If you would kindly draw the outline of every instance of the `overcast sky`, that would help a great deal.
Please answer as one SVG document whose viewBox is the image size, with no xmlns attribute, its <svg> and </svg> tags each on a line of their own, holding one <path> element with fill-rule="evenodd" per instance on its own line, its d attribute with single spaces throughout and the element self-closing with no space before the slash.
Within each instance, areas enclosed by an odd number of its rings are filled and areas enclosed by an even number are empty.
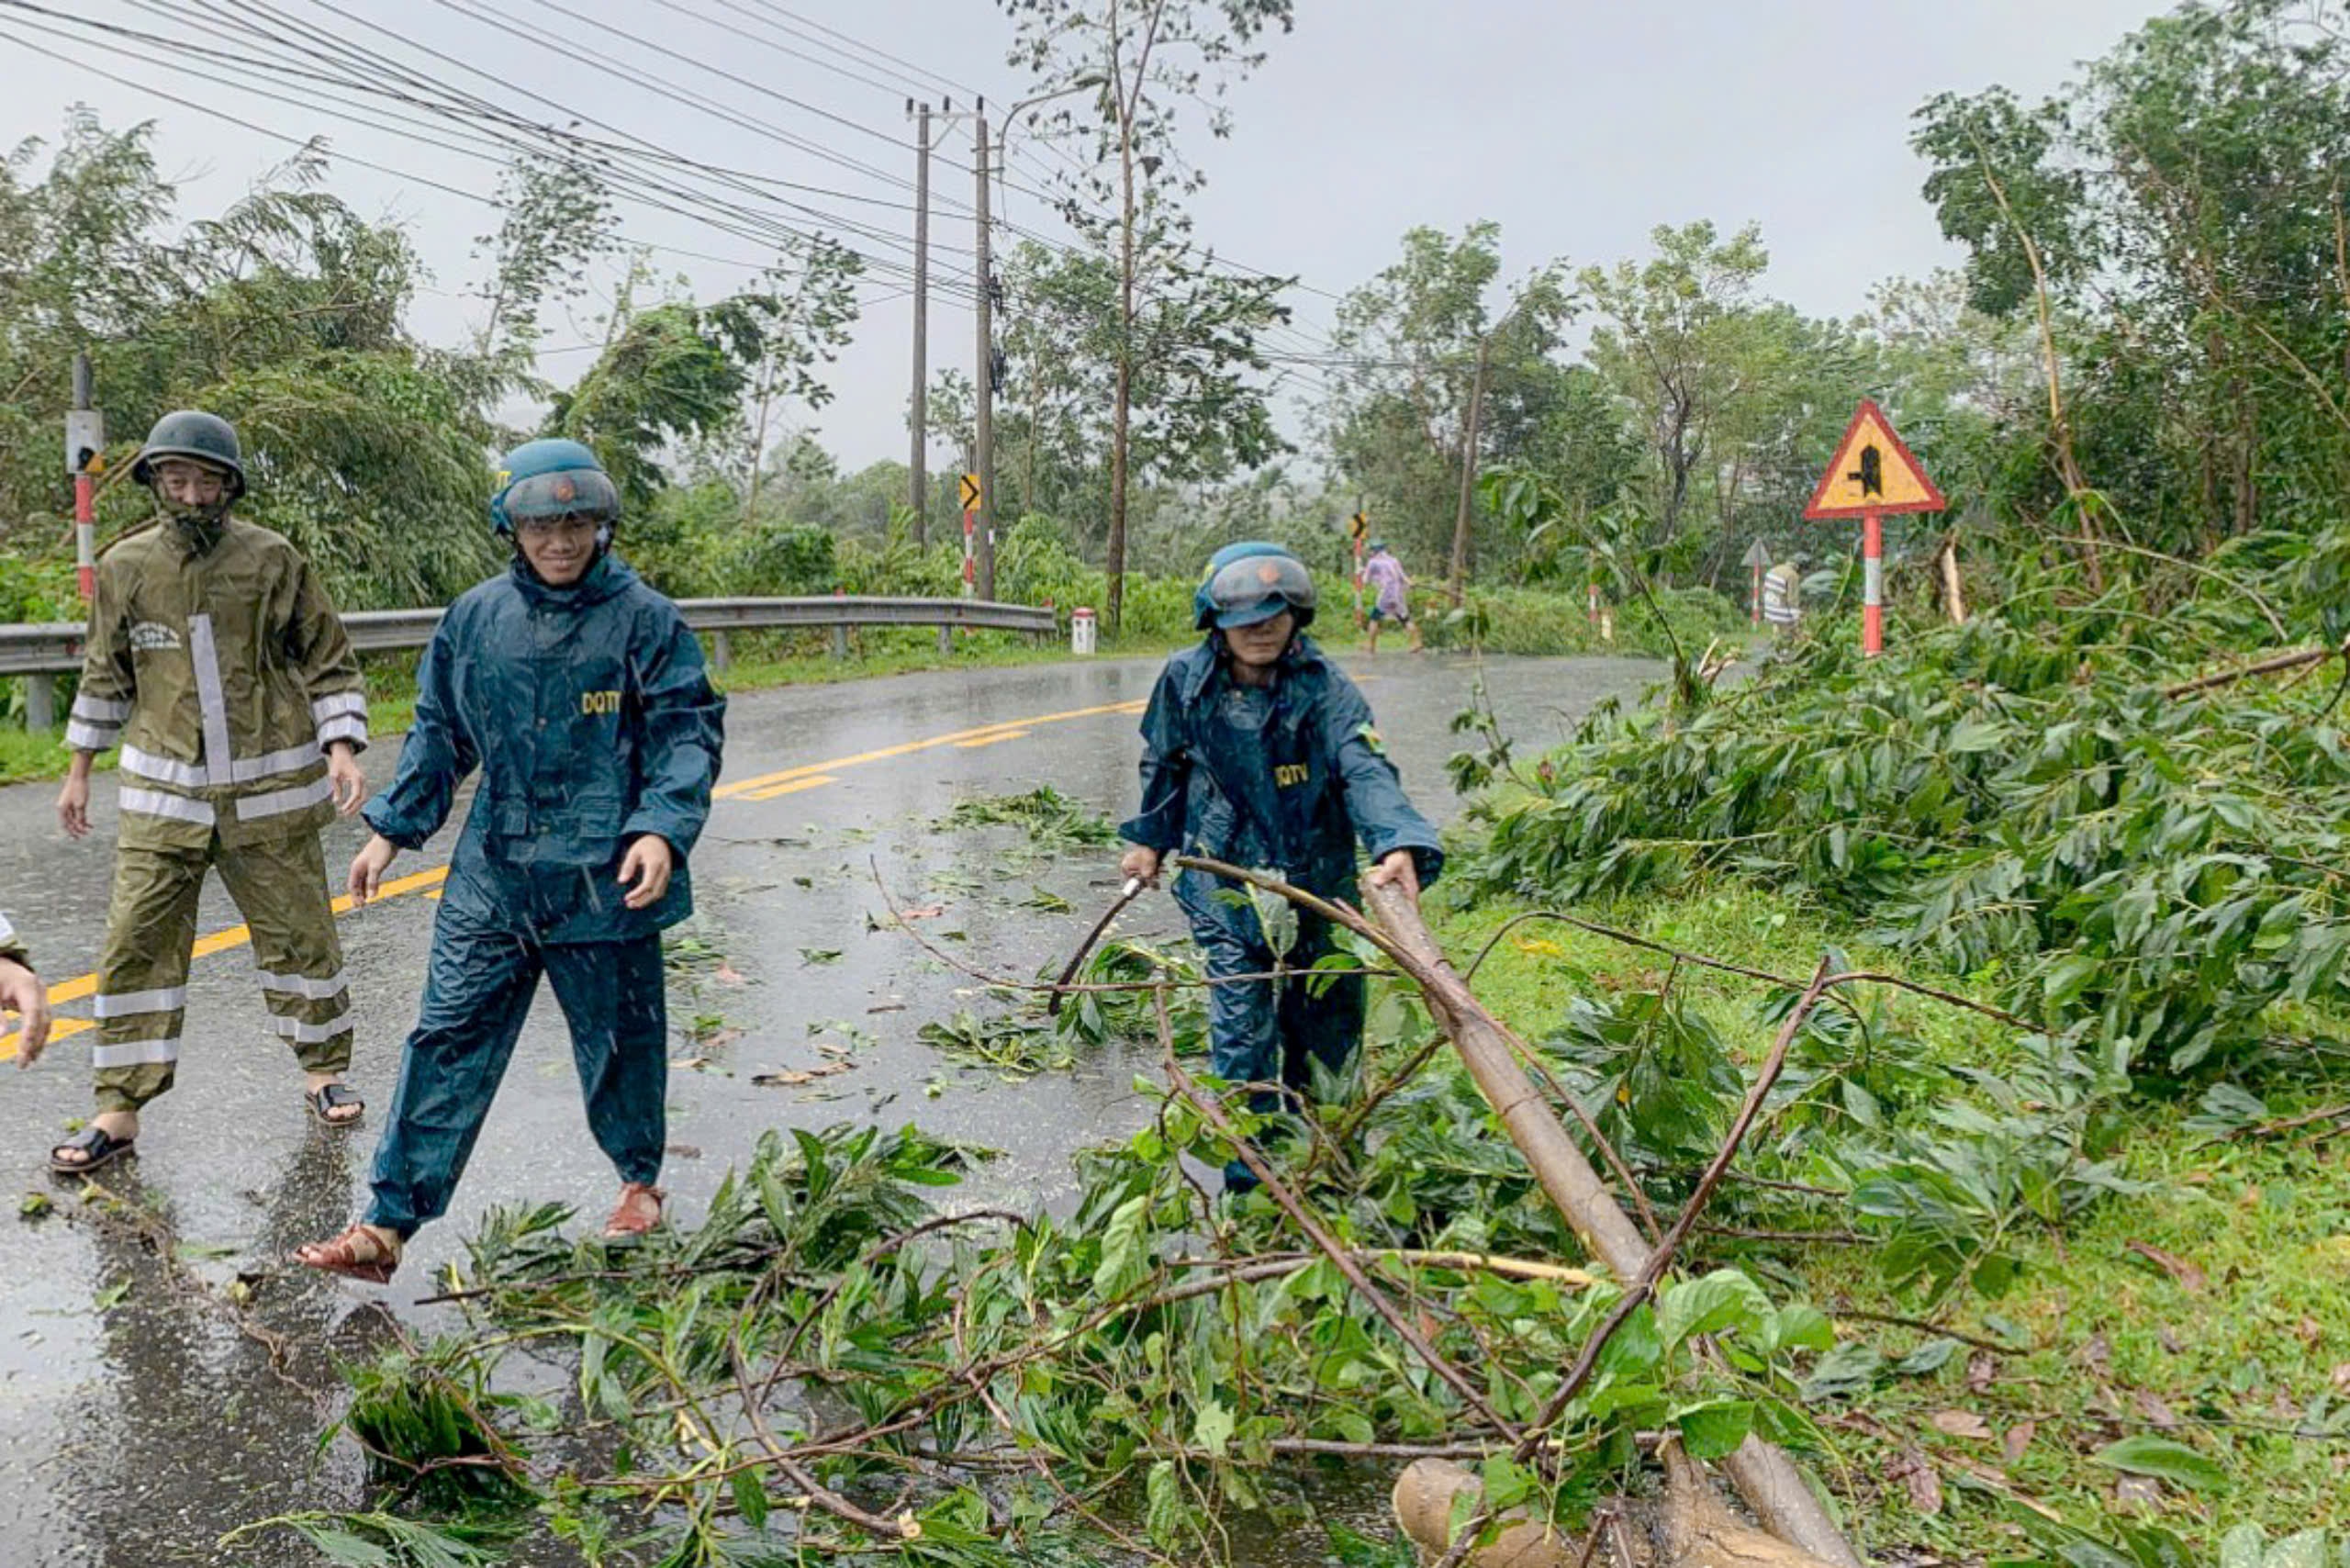
<svg viewBox="0 0 2350 1568">
<path fill-rule="evenodd" d="M 1195 204 L 1201 235 L 1228 259 L 1340 294 L 1388 264 L 1404 229 L 1493 218 L 1503 226 L 1507 275 L 1558 257 L 1578 264 L 1639 254 L 1657 223 L 1759 221 L 1774 261 L 1765 287 L 1812 314 L 1851 314 L 1880 278 L 1924 273 L 1955 260 L 1918 191 L 1924 173 L 1908 148 L 1908 116 L 1930 93 L 2005 84 L 2029 98 L 2050 93 L 2155 10 L 2144 0 L 1299 0 L 1297 30 L 1271 40 L 1265 68 L 1233 92 L 1234 136 L 1193 149 L 1211 181 Z M 840 215 L 880 231 L 852 236 L 876 260 L 856 342 L 832 375 L 838 399 L 807 424 L 851 466 L 908 453 L 902 413 L 911 370 L 911 304 L 902 292 L 913 156 L 903 100 L 918 91 L 1007 106 L 1030 89 L 1003 62 L 1012 30 L 990 0 L 265 0 L 284 14 L 483 95 L 502 95 L 466 66 L 503 82 L 518 112 L 548 116 L 536 93 L 680 155 L 840 193 L 800 198 L 828 216 L 761 211 L 841 233 Z M 111 127 L 153 118 L 163 169 L 182 185 L 182 217 L 216 212 L 313 134 L 329 137 L 342 162 L 332 184 L 360 211 L 408 222 L 433 275 L 413 319 L 428 340 L 454 342 L 479 315 L 472 238 L 492 225 L 493 163 L 297 104 L 254 96 L 293 88 L 283 73 L 252 76 L 115 38 L 107 47 L 0 0 L 0 141 L 55 135 L 70 103 L 89 103 Z M 757 243 L 682 215 L 623 205 L 623 229 L 709 297 L 742 286 L 761 258 Z M 968 131 L 946 138 L 933 228 L 940 272 L 969 274 Z M 215 28 L 191 0 L 81 0 L 76 15 L 147 32 Z M 1063 232 L 1033 196 L 1055 162 L 1041 149 L 1014 146 L 1008 220 L 1029 230 Z M 931 304 L 931 365 L 969 367 L 975 348 L 969 309 L 949 290 Z M 1291 297 L 1304 341 L 1327 331 L 1332 299 L 1303 291 Z M 559 49 L 607 55 L 676 85 L 639 84 Z M 559 382 L 585 368 L 586 352 L 549 355 L 543 368 Z M 587 325 L 556 322 L 550 342 L 577 342 Z M 69 65 L 31 51 L 32 43 L 74 57 Z M 159 96 L 165 93 L 277 136 Z"/>
</svg>

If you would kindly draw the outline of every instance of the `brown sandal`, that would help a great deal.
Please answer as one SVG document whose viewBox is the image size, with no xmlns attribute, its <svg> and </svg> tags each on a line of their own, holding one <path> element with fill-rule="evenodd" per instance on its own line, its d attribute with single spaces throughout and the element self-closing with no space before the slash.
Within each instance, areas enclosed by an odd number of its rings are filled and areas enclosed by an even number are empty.
<svg viewBox="0 0 2350 1568">
<path fill-rule="evenodd" d="M 665 1191 L 646 1183 L 628 1182 L 623 1185 L 621 1196 L 601 1232 L 605 1239 L 636 1241 L 662 1223 Z M 651 1218 L 644 1218 L 641 1200 L 650 1198 L 652 1204 Z"/>
<path fill-rule="evenodd" d="M 397 1244 L 387 1248 L 376 1235 L 363 1225 L 354 1223 L 330 1240 L 307 1244 L 295 1251 L 294 1260 L 306 1267 L 374 1284 L 387 1284 L 397 1268 L 400 1254 Z"/>
</svg>

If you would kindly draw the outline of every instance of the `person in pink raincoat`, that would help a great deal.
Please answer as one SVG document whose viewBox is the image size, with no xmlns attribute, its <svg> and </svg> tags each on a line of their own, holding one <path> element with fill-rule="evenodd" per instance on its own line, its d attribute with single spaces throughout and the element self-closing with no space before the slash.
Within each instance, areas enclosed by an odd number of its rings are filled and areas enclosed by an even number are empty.
<svg viewBox="0 0 2350 1568">
<path fill-rule="evenodd" d="M 1382 625 L 1389 621 L 1402 625 L 1409 632 L 1411 651 L 1417 652 L 1423 649 L 1423 633 L 1411 617 L 1409 597 L 1412 580 L 1383 541 L 1372 541 L 1363 569 L 1365 585 L 1374 593 L 1367 632 L 1368 651 L 1375 655 Z"/>
</svg>

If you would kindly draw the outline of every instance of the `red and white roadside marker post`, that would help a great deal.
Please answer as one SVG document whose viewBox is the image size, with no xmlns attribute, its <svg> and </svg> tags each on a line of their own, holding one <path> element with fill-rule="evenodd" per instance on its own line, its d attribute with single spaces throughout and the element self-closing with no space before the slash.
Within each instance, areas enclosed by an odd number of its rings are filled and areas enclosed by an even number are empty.
<svg viewBox="0 0 2350 1568">
<path fill-rule="evenodd" d="M 1883 652 L 1883 517 L 1894 513 L 1942 512 L 1948 503 L 1874 400 L 1863 398 L 1802 516 L 1807 520 L 1859 518 L 1863 525 L 1863 652 L 1873 658 Z"/>
<path fill-rule="evenodd" d="M 65 442 L 68 469 L 73 482 L 78 591 L 84 602 L 93 599 L 95 591 L 95 494 L 97 472 L 103 466 L 104 426 L 102 414 L 93 407 L 92 369 L 86 354 L 75 354 L 73 366 L 73 406 L 66 415 Z"/>
<path fill-rule="evenodd" d="M 1769 564 L 1769 552 L 1765 543 L 1759 538 L 1751 543 L 1742 559 L 1751 571 L 1751 623 L 1759 628 L 1762 622 L 1762 587 L 1764 572 Z"/>
</svg>

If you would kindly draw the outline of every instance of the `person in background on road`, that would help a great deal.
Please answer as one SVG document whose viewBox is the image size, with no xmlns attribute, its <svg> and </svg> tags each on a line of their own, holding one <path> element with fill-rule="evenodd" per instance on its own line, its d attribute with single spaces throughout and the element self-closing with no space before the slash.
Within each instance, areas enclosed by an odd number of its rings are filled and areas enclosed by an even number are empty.
<svg viewBox="0 0 2350 1568">
<path fill-rule="evenodd" d="M 0 914 L 0 1011 L 16 1013 L 19 1021 L 16 1050 L 19 1068 L 29 1068 L 45 1048 L 50 1025 L 45 987 L 32 969 L 29 956 L 5 916 Z"/>
<path fill-rule="evenodd" d="M 97 973 L 95 1118 L 50 1152 L 53 1170 L 89 1172 L 132 1150 L 141 1110 L 174 1082 L 200 891 L 207 870 L 216 867 L 247 924 L 274 1031 L 290 1044 L 304 1073 L 308 1110 L 329 1126 L 350 1126 L 364 1107 L 342 1078 L 351 1064 L 352 1025 L 319 834 L 338 814 L 355 814 L 367 795 L 357 756 L 368 742 L 363 676 L 334 607 L 308 560 L 283 536 L 231 515 L 247 485 L 238 437 L 230 424 L 208 412 L 168 412 L 151 429 L 131 475 L 153 492 L 161 515 L 114 541 L 98 560 L 84 666 L 65 737 L 73 756 L 57 806 L 63 831 L 77 839 L 90 833 L 90 773 L 97 754 L 120 744 L 119 826 L 109 913 Z"/>
<path fill-rule="evenodd" d="M 1216 552 L 1194 599 L 1203 644 L 1171 656 L 1158 680 L 1142 721 L 1141 809 L 1118 830 L 1131 846 L 1120 863 L 1124 875 L 1155 881 L 1165 856 L 1181 850 L 1249 868 L 1277 868 L 1285 880 L 1328 900 L 1357 898 L 1357 839 L 1369 854 L 1372 883 L 1396 883 L 1412 898 L 1441 870 L 1438 834 L 1408 801 L 1359 689 L 1302 633 L 1315 615 L 1315 586 L 1302 561 L 1280 545 L 1247 542 Z M 1278 962 L 1252 906 L 1224 898 L 1218 879 L 1186 868 L 1174 884 L 1213 980 L 1292 969 L 1293 978 L 1215 984 L 1208 990 L 1213 1070 L 1228 1083 L 1254 1085 L 1252 1110 L 1277 1112 L 1312 1086 L 1312 1062 L 1341 1071 L 1360 1044 L 1364 992 L 1360 976 L 1309 985 L 1304 972 L 1334 949 L 1327 923 L 1301 910 L 1296 941 Z M 1236 1158 L 1224 1169 L 1227 1191 L 1245 1191 L 1257 1184 L 1246 1163 Z"/>
<path fill-rule="evenodd" d="M 1411 651 L 1419 652 L 1424 647 L 1422 630 L 1411 617 L 1409 593 L 1413 582 L 1383 541 L 1373 540 L 1363 569 L 1365 582 L 1375 590 L 1367 630 L 1367 652 L 1375 656 L 1382 622 L 1391 621 L 1403 624 L 1409 633 Z"/>
<path fill-rule="evenodd" d="M 399 850 L 420 847 L 447 820 L 458 785 L 478 767 L 483 776 L 443 887 L 418 1025 L 408 1037 L 364 1219 L 296 1254 L 308 1267 L 380 1283 L 390 1279 L 406 1240 L 445 1210 L 487 1117 L 543 974 L 550 982 L 567 1023 L 591 1133 L 623 1182 L 603 1235 L 632 1240 L 661 1220 L 667 1042 L 661 931 L 692 913 L 687 858 L 706 820 L 721 761 L 724 701 L 711 687 L 699 645 L 677 608 L 610 553 L 621 507 L 617 488 L 588 448 L 573 441 L 530 442 L 508 455 L 490 518 L 516 552 L 509 572 L 462 595 L 439 627 L 420 666 L 416 715 L 391 786 L 366 813 L 376 833 L 351 864 L 349 893 L 364 905 Z"/>
</svg>

